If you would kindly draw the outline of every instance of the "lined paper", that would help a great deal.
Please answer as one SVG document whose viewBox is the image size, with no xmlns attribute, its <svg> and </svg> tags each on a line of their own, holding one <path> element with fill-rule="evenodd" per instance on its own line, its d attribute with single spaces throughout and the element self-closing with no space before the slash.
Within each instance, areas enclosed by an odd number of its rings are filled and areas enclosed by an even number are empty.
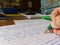
<svg viewBox="0 0 60 45">
<path fill-rule="evenodd" d="M 47 27 L 50 23 L 50 21 L 44 20 L 38 19 L 40 20 L 23 20 L 19 21 L 21 20 L 15 21 L 16 25 L 13 25 L 0 27 L 0 45 L 60 45 L 60 37 L 52 33 L 50 33 L 44 34 L 44 32 Z"/>
</svg>

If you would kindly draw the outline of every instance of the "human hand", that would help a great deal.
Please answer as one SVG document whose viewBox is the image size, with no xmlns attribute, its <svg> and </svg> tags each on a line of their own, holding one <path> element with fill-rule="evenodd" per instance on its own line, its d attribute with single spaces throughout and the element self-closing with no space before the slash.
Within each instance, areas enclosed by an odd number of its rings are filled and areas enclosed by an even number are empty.
<svg viewBox="0 0 60 45">
<path fill-rule="evenodd" d="M 51 25 L 53 29 L 53 33 L 58 34 L 56 35 L 60 36 L 60 15 L 56 17 L 55 21 L 56 22 L 52 21 Z"/>
</svg>

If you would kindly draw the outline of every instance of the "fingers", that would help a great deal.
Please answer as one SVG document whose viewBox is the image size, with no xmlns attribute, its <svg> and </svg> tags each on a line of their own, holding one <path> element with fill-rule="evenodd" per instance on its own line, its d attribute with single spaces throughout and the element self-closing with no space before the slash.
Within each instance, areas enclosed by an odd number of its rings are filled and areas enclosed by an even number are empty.
<svg viewBox="0 0 60 45">
<path fill-rule="evenodd" d="M 60 36 L 60 30 L 58 30 L 57 35 Z"/>
<path fill-rule="evenodd" d="M 53 33 L 53 29 L 51 29 L 50 32 Z"/>
<path fill-rule="evenodd" d="M 53 33 L 57 34 L 57 30 L 53 30 Z"/>
<path fill-rule="evenodd" d="M 54 33 L 59 36 L 60 36 L 60 30 L 53 30 L 53 34 Z"/>
</svg>

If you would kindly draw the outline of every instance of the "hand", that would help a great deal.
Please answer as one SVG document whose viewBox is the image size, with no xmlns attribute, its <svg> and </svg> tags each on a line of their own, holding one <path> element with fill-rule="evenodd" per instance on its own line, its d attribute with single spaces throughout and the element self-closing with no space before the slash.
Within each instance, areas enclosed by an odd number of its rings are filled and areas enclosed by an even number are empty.
<svg viewBox="0 0 60 45">
<path fill-rule="evenodd" d="M 60 15 L 58 16 L 57 16 L 55 20 L 56 20 L 55 23 L 58 28 L 60 28 Z"/>
<path fill-rule="evenodd" d="M 50 16 L 52 21 L 51 26 L 52 24 L 52 28 L 60 28 L 60 21 L 60 17 L 58 17 L 60 14 L 60 7 L 56 8 L 52 11 L 52 12 Z M 53 32 L 58 35 L 60 36 L 60 29 L 59 30 L 55 29 L 53 29 Z M 59 18 L 56 18 L 57 17 Z"/>
<path fill-rule="evenodd" d="M 55 28 L 53 29 L 53 33 L 54 33 L 59 36 L 60 36 L 60 15 L 56 17 L 54 21 L 53 20 L 51 24 L 52 28 Z"/>
</svg>

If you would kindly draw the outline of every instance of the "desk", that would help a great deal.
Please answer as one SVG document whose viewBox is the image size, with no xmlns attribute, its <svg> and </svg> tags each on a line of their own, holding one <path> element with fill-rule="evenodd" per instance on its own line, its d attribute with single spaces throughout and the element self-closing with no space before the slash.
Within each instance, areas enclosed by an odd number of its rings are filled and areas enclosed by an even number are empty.
<svg viewBox="0 0 60 45">
<path fill-rule="evenodd" d="M 0 26 L 12 25 L 14 24 L 14 21 L 12 20 L 0 20 Z"/>
</svg>

